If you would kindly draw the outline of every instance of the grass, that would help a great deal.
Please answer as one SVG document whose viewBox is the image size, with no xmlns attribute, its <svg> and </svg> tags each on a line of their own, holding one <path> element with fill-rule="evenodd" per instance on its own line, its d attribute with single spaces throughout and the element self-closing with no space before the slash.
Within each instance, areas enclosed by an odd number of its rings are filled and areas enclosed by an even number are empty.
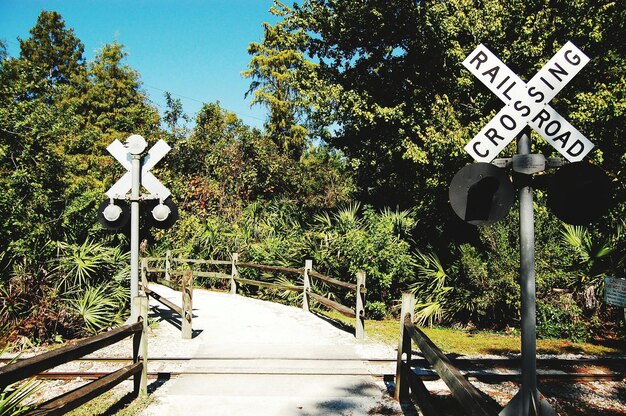
<svg viewBox="0 0 626 416">
<path fill-rule="evenodd" d="M 462 355 L 494 355 L 519 354 L 521 343 L 520 336 L 486 331 L 470 331 L 457 329 L 433 327 L 435 328 L 420 328 L 444 353 Z M 614 342 L 583 343 L 579 342 L 575 343 L 568 340 L 552 339 L 537 339 L 537 354 L 577 354 L 602 356 L 607 355 L 617 355 L 626 353 L 621 342 L 621 347 Z M 386 319 L 381 321 L 365 320 L 365 330 L 369 338 L 377 341 L 396 346 L 399 338 L 399 320 Z M 324 315 L 345 325 L 353 327 L 354 323 L 351 319 L 332 311 L 319 312 Z"/>
<path fill-rule="evenodd" d="M 127 392 L 127 389 L 113 389 L 88 402 L 67 414 L 69 416 L 87 416 L 106 415 L 129 416 L 137 416 L 141 415 L 148 405 L 155 401 L 151 395 L 134 398 L 132 394 Z"/>
</svg>

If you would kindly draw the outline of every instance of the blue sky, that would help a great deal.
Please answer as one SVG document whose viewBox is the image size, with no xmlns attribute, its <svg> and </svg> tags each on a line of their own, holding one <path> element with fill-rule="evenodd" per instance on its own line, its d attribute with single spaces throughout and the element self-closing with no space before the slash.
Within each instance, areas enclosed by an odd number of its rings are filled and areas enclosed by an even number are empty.
<svg viewBox="0 0 626 416">
<path fill-rule="evenodd" d="M 6 41 L 11 57 L 19 54 L 18 38 L 28 38 L 28 30 L 34 25 L 41 10 L 54 10 L 62 15 L 66 24 L 85 45 L 85 56 L 89 61 L 103 44 L 116 41 L 124 45 L 129 54 L 126 63 L 140 72 L 144 90 L 161 110 L 164 105 L 163 92 L 168 91 L 182 100 L 185 112 L 193 116 L 204 102 L 219 101 L 224 108 L 236 113 L 248 125 L 261 127 L 265 116 L 265 110 L 258 106 L 250 107 L 244 96 L 250 81 L 240 76 L 250 60 L 247 50 L 248 43 L 261 41 L 263 34 L 262 23 L 278 21 L 269 11 L 273 0 L 125 0 L 0 0 L 0 38 Z"/>
</svg>

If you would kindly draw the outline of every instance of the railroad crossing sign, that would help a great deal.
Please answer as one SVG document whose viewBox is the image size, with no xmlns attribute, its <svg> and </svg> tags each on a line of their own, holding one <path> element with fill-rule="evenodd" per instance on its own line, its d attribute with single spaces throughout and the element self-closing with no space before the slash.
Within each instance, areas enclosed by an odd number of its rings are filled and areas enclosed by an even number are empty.
<svg viewBox="0 0 626 416">
<path fill-rule="evenodd" d="M 565 119 L 556 112 L 548 103 L 589 61 L 588 57 L 571 42 L 567 42 L 529 82 L 525 83 L 496 56 L 488 48 L 481 44 L 464 60 L 463 65 L 471 72 L 506 104 L 464 148 L 476 161 L 489 163 L 514 139 L 526 125 L 530 126 L 567 159 L 571 162 L 579 161 L 589 153 L 594 145 Z"/>
<path fill-rule="evenodd" d="M 161 139 L 154 145 L 142 159 L 141 168 L 141 184 L 156 198 L 164 200 L 172 194 L 149 170 L 157 164 L 172 148 L 165 141 Z M 127 193 L 131 190 L 132 184 L 132 156 L 133 150 L 126 146 L 116 139 L 107 147 L 107 151 L 128 171 L 105 193 L 109 198 L 124 199 Z M 141 138 L 136 135 L 129 138 L 129 144 L 132 138 Z M 142 148 L 139 153 L 143 152 Z"/>
</svg>

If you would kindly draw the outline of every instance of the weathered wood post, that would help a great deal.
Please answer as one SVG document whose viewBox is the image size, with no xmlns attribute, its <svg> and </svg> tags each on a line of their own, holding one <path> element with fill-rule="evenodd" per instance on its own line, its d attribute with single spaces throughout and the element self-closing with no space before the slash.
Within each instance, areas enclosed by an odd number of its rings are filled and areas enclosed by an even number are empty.
<svg viewBox="0 0 626 416">
<path fill-rule="evenodd" d="M 398 346 L 394 398 L 397 400 L 405 400 L 408 396 L 409 392 L 408 375 L 411 363 L 411 338 L 405 329 L 405 319 L 408 314 L 412 323 L 414 316 L 415 295 L 411 293 L 403 293 L 400 318 L 400 336 Z M 405 352 L 407 361 L 406 365 L 402 362 L 402 357 Z"/>
<path fill-rule="evenodd" d="M 141 258 L 141 278 L 142 286 L 143 290 L 148 288 L 147 275 L 147 265 L 148 263 L 146 258 Z"/>
<path fill-rule="evenodd" d="M 169 282 L 170 282 L 171 278 L 170 279 L 171 261 L 171 251 L 169 250 L 166 251 L 165 268 L 165 280 Z"/>
<path fill-rule="evenodd" d="M 365 335 L 364 323 L 365 319 L 364 298 L 364 294 L 362 293 L 362 289 L 365 288 L 365 282 L 366 276 L 365 272 L 361 271 L 357 272 L 356 295 L 356 306 L 355 310 L 356 314 L 355 321 L 355 335 L 357 339 L 363 339 Z"/>
<path fill-rule="evenodd" d="M 231 254 L 232 262 L 231 270 L 230 287 L 230 294 L 236 294 L 237 292 L 237 284 L 235 279 L 238 277 L 238 272 L 236 264 L 237 264 L 238 260 L 238 253 L 233 253 Z"/>
<path fill-rule="evenodd" d="M 141 360 L 143 364 L 141 372 L 134 375 L 134 393 L 136 396 L 141 394 L 143 396 L 147 395 L 147 375 L 148 353 L 147 333 L 148 323 L 148 300 L 147 296 L 138 296 L 133 299 L 133 302 L 136 310 L 140 313 L 138 319 L 143 322 L 143 327 L 141 332 L 137 333 L 133 336 L 133 362 L 137 363 Z"/>
<path fill-rule="evenodd" d="M 303 274 L 303 294 L 302 307 L 304 311 L 309 311 L 309 297 L 308 293 L 311 287 L 310 282 L 309 271 L 312 270 L 312 260 L 305 260 L 305 264 Z"/>
<path fill-rule="evenodd" d="M 193 310 L 192 306 L 193 284 L 193 275 L 192 271 L 184 271 L 182 279 L 182 339 L 192 339 L 192 320 Z"/>
</svg>

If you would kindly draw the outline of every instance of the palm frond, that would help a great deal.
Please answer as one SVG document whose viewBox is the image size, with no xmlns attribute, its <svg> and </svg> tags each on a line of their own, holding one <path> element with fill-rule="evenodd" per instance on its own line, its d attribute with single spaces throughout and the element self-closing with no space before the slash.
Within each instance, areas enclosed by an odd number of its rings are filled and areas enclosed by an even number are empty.
<svg viewBox="0 0 626 416">
<path fill-rule="evenodd" d="M 13 384 L 0 389 L 0 416 L 16 416 L 26 412 L 32 407 L 25 403 L 29 397 L 33 395 L 41 386 L 41 381 L 30 380 L 25 382 Z M 0 355 L 2 355 L 7 351 L 8 347 L 6 346 L 0 351 Z M 16 361 L 18 357 L 16 357 L 6 364 L 10 364 Z"/>
<path fill-rule="evenodd" d="M 110 293 L 110 289 L 107 284 L 100 286 L 89 286 L 84 291 L 75 298 L 70 301 L 70 304 L 75 313 L 80 316 L 83 320 L 87 331 L 94 334 L 116 323 L 116 304 Z"/>
<path fill-rule="evenodd" d="M 419 326 L 427 326 L 431 327 L 435 323 L 441 323 L 445 318 L 448 314 L 444 307 L 440 302 L 434 301 L 435 302 L 422 303 L 416 304 L 416 309 L 414 317 L 415 323 Z"/>
</svg>

